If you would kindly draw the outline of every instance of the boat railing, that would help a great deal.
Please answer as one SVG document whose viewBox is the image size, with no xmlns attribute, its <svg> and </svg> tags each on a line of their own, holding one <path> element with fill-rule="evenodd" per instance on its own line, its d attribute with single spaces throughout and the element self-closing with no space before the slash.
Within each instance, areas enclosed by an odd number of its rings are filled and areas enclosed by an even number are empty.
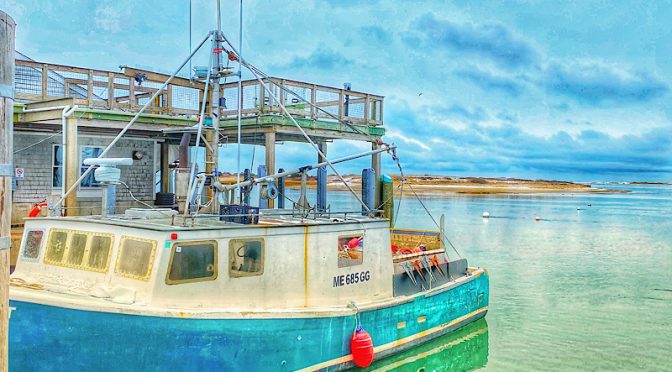
<svg viewBox="0 0 672 372">
<path fill-rule="evenodd" d="M 400 247 L 414 248 L 422 245 L 428 250 L 442 249 L 441 236 L 441 232 L 432 230 L 423 230 L 399 228 L 394 228 L 390 230 L 391 234 L 391 244 Z"/>
</svg>

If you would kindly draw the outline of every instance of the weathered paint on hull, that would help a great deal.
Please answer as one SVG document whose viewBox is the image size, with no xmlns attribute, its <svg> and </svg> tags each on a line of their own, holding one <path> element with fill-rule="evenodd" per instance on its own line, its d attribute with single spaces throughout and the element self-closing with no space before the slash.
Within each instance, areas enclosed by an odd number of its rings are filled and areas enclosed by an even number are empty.
<svg viewBox="0 0 672 372">
<path fill-rule="evenodd" d="M 16 301 L 11 301 L 12 311 L 10 321 L 10 371 L 51 370 L 178 370 L 182 371 L 223 370 L 287 370 L 324 368 L 335 369 L 350 366 L 349 342 L 355 323 L 354 316 L 340 317 L 276 319 L 191 319 L 156 317 L 76 310 Z M 371 335 L 375 345 L 377 359 L 397 352 L 460 327 L 484 316 L 488 305 L 489 283 L 486 273 L 449 290 L 437 294 L 421 296 L 412 301 L 396 306 L 360 312 L 362 325 Z M 398 328 L 399 322 L 406 322 L 405 327 Z"/>
</svg>

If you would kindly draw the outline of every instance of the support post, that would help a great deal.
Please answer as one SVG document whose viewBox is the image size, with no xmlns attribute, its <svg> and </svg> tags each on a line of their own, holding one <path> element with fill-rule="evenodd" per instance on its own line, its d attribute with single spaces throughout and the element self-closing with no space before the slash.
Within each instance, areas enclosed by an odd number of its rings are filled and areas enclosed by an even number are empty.
<svg viewBox="0 0 672 372">
<path fill-rule="evenodd" d="M 316 207 L 319 212 L 324 212 L 327 208 L 327 171 L 326 166 L 317 168 L 317 200 Z M 324 142 L 317 144 L 320 150 L 326 157 L 327 151 L 327 146 Z M 321 163 L 325 161 L 324 157 L 318 153 L 318 163 Z"/>
<path fill-rule="evenodd" d="M 265 162 L 266 168 L 269 173 L 273 173 L 275 169 L 275 148 L 276 136 L 275 132 L 266 132 L 265 135 Z M 267 200 L 268 203 L 267 208 L 273 209 L 275 200 Z"/>
<path fill-rule="evenodd" d="M 284 177 L 276 180 L 277 181 L 278 193 L 278 208 L 280 209 L 284 209 L 285 207 L 285 179 Z M 285 170 L 281 167 L 278 171 L 278 173 L 283 173 Z"/>
<path fill-rule="evenodd" d="M 374 203 L 375 209 L 379 209 L 381 202 L 381 152 L 372 155 L 371 162 L 371 167 L 375 173 L 374 184 Z M 377 142 L 372 142 L 372 150 L 376 150 L 380 147 Z"/>
<path fill-rule="evenodd" d="M 67 145 L 65 150 L 66 160 L 64 171 L 64 175 L 65 189 L 68 190 L 77 182 L 81 171 L 81 164 L 78 141 L 78 120 L 73 116 L 66 118 L 66 129 Z M 78 211 L 76 208 L 76 199 L 77 191 L 75 190 L 65 198 L 63 205 L 66 216 L 74 216 L 78 215 Z"/>
<path fill-rule="evenodd" d="M 162 142 L 160 145 L 161 175 L 161 192 L 165 193 L 170 192 L 170 179 L 169 156 L 169 144 L 166 142 Z"/>
<path fill-rule="evenodd" d="M 375 180 L 377 176 L 372 168 L 366 168 L 362 170 L 362 178 L 361 182 L 362 186 L 362 199 L 370 211 L 374 209 L 375 195 Z M 362 215 L 367 215 L 367 210 L 362 206 Z"/>
<path fill-rule="evenodd" d="M 12 195 L 11 188 L 13 168 L 12 164 L 13 158 L 13 115 L 14 93 L 15 50 L 15 21 L 4 12 L 0 10 L 0 372 L 8 371 L 8 331 L 9 307 L 9 282 L 10 262 L 11 226 Z"/>
<path fill-rule="evenodd" d="M 269 208 L 269 203 L 273 200 L 265 199 L 263 196 L 262 187 L 259 188 L 259 203 L 258 205 L 260 209 L 265 209 Z M 258 165 L 257 173 L 257 177 L 264 177 L 268 175 L 267 167 L 264 165 Z"/>
</svg>

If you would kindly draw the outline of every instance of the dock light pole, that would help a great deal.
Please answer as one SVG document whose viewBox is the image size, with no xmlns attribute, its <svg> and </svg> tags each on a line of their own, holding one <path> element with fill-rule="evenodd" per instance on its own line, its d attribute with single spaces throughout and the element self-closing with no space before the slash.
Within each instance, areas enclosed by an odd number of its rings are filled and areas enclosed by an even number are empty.
<svg viewBox="0 0 672 372">
<path fill-rule="evenodd" d="M 8 371 L 8 335 L 9 305 L 9 282 L 10 260 L 12 199 L 11 184 L 14 173 L 13 160 L 13 115 L 14 93 L 15 49 L 15 22 L 11 17 L 0 10 L 0 372 Z"/>
</svg>

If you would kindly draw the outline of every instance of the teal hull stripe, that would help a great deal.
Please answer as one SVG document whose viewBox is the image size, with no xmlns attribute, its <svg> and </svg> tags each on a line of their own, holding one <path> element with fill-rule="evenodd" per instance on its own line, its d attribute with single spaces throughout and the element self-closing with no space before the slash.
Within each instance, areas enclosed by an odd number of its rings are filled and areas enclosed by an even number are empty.
<svg viewBox="0 0 672 372">
<path fill-rule="evenodd" d="M 355 323 L 354 317 L 270 319 L 184 319 L 83 311 L 16 301 L 9 304 L 16 309 L 11 312 L 9 335 L 9 361 L 11 371 L 60 370 L 172 370 L 187 371 L 220 370 L 295 370 L 333 360 L 349 354 L 349 342 Z M 488 305 L 488 276 L 484 274 L 462 285 L 432 297 L 419 296 L 416 300 L 393 307 L 361 312 L 360 318 L 364 328 L 370 333 L 377 347 L 449 322 Z M 404 321 L 406 326 L 398 330 L 397 323 Z M 425 316 L 425 322 L 417 322 L 419 316 Z"/>
</svg>

